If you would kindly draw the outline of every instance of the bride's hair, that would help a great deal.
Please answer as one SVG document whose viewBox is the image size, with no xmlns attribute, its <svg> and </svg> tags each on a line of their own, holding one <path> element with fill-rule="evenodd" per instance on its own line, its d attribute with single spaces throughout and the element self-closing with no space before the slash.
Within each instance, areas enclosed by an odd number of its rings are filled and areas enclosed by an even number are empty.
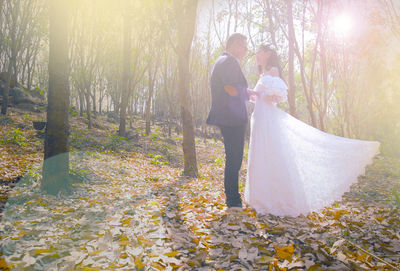
<svg viewBox="0 0 400 271">
<path fill-rule="evenodd" d="M 276 67 L 277 68 L 279 73 L 279 77 L 283 79 L 281 66 L 280 63 L 279 58 L 275 50 L 272 49 L 266 45 L 261 45 L 259 48 L 265 52 L 271 51 L 271 54 L 266 64 L 265 70 L 269 71 L 272 67 Z M 259 73 L 261 74 L 263 70 L 263 67 L 259 66 L 258 67 Z"/>
</svg>

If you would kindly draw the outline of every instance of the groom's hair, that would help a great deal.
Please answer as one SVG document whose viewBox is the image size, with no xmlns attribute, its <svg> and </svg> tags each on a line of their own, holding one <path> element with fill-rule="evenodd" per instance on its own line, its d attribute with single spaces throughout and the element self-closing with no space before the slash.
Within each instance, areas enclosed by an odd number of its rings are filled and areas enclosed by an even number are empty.
<svg viewBox="0 0 400 271">
<path fill-rule="evenodd" d="M 247 37 L 240 33 L 234 33 L 228 37 L 226 44 L 226 49 L 229 49 L 235 42 L 240 41 L 247 41 Z"/>
</svg>

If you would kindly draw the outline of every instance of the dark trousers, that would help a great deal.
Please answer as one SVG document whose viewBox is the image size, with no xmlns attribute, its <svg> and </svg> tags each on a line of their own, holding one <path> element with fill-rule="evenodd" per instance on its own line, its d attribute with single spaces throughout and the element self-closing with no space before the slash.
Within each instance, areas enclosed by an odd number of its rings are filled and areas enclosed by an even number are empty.
<svg viewBox="0 0 400 271">
<path fill-rule="evenodd" d="M 241 126 L 230 127 L 228 126 L 219 126 L 224 141 L 225 153 L 226 157 L 225 170 L 224 183 L 226 198 L 226 203 L 228 207 L 242 206 L 240 195 L 238 190 L 239 170 L 240 170 L 243 158 L 244 141 L 246 128 L 246 124 Z"/>
</svg>

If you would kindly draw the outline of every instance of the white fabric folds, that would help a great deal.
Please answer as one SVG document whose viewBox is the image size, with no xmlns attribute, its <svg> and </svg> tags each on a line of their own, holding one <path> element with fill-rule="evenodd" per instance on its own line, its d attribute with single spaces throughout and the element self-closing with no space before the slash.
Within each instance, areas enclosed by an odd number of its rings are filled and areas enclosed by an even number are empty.
<svg viewBox="0 0 400 271">
<path fill-rule="evenodd" d="M 267 75 L 261 78 L 254 90 L 261 93 L 261 97 L 256 99 L 254 111 L 251 118 L 251 133 L 248 160 L 248 167 L 245 190 L 245 201 L 259 213 L 268 213 L 280 216 L 296 216 L 318 210 L 340 199 L 345 191 L 349 191 L 351 185 L 357 181 L 357 177 L 364 172 L 366 165 L 372 162 L 372 158 L 378 153 L 380 142 L 367 141 L 345 138 L 325 133 L 300 121 L 278 108 L 272 103 L 267 103 L 261 98 L 266 95 L 275 95 L 281 97 L 281 101 L 285 101 L 287 96 L 287 86 L 280 78 Z"/>
</svg>

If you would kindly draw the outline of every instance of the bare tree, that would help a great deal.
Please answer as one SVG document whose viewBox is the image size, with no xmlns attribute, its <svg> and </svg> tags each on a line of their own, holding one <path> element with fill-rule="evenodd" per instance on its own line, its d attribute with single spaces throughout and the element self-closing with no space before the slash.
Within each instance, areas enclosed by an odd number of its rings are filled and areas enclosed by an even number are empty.
<svg viewBox="0 0 400 271">
<path fill-rule="evenodd" d="M 51 194 L 56 194 L 60 191 L 69 188 L 69 165 L 68 142 L 68 119 L 69 97 L 68 77 L 69 71 L 68 48 L 68 25 L 69 19 L 68 12 L 69 0 L 53 0 L 49 1 L 50 9 L 50 38 L 49 75 L 48 107 L 47 112 L 47 123 L 45 136 L 44 151 L 43 178 L 41 185 L 41 189 Z"/>
<path fill-rule="evenodd" d="M 7 4 L 11 5 L 15 6 L 9 6 L 9 10 L 14 10 L 11 15 L 11 18 L 8 19 L 11 25 L 10 30 L 10 38 L 11 50 L 9 58 L 4 90 L 3 91 L 3 98 L 2 103 L 1 114 L 6 115 L 9 101 L 9 91 L 12 78 L 15 78 L 15 72 L 16 74 L 15 65 L 18 51 L 17 48 L 17 38 L 16 36 L 18 20 L 20 9 L 20 0 Z"/>
<path fill-rule="evenodd" d="M 292 15 L 293 9 L 292 0 L 286 0 L 287 8 L 288 35 L 288 45 L 289 49 L 288 54 L 288 71 L 289 79 L 288 100 L 290 112 L 291 115 L 296 116 L 296 111 L 295 94 L 296 88 L 295 90 L 294 59 L 294 52 L 295 38 L 295 34 L 293 18 L 293 13 Z"/>
<path fill-rule="evenodd" d="M 175 0 L 175 14 L 177 19 L 178 37 L 178 43 L 176 47 L 176 52 L 178 56 L 178 72 L 179 76 L 178 83 L 178 91 L 181 113 L 181 119 L 183 134 L 184 173 L 186 176 L 198 176 L 194 129 L 193 120 L 191 109 L 190 91 L 190 78 L 189 67 L 190 51 L 194 34 L 198 0 Z"/>
<path fill-rule="evenodd" d="M 126 111 L 129 99 L 129 87 L 130 89 L 129 83 L 130 71 L 131 49 L 131 35 L 130 20 L 130 16 L 129 12 L 130 8 L 129 0 L 125 0 L 125 11 L 123 15 L 123 67 L 122 86 L 122 90 L 120 112 L 120 119 L 119 132 L 119 136 L 125 137 L 126 133 Z"/>
<path fill-rule="evenodd" d="M 383 10 L 384 14 L 386 15 L 386 19 L 385 20 L 389 26 L 393 34 L 397 36 L 397 38 L 400 38 L 400 27 L 399 29 L 400 21 L 400 5 L 399 1 L 387 0 L 379 0 L 380 6 Z M 373 15 L 375 16 L 379 16 L 377 13 Z"/>
<path fill-rule="evenodd" d="M 153 64 L 149 64 L 148 71 L 148 94 L 146 102 L 145 121 L 145 125 L 146 135 L 149 135 L 151 131 L 150 122 L 151 104 L 152 104 L 155 86 L 156 78 L 159 66 L 158 65 L 157 57 L 153 60 L 148 60 L 150 61 L 154 61 L 154 63 Z"/>
</svg>

